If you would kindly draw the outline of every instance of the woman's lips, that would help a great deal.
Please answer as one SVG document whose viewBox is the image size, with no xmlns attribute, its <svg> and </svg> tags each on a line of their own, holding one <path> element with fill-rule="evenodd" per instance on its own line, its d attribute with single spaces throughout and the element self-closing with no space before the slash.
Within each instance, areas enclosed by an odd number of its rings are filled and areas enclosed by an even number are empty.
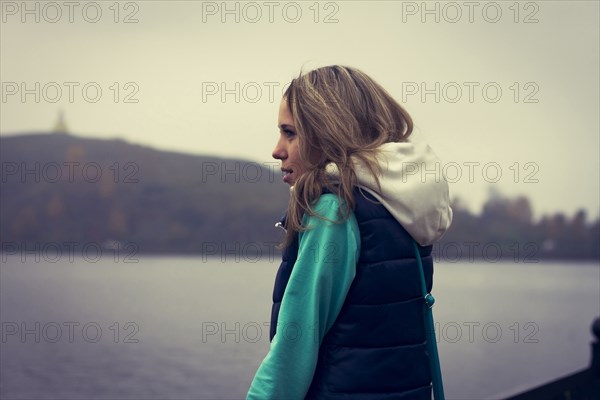
<svg viewBox="0 0 600 400">
<path fill-rule="evenodd" d="M 288 170 L 282 169 L 283 175 L 283 181 L 287 183 L 290 183 L 291 176 L 293 171 L 292 170 Z"/>
</svg>

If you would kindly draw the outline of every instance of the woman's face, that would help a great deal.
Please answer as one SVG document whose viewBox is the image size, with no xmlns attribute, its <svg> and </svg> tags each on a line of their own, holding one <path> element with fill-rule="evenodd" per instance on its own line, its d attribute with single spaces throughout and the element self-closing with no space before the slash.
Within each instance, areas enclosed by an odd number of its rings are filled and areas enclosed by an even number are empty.
<svg viewBox="0 0 600 400">
<path fill-rule="evenodd" d="M 288 107 L 286 99 L 284 97 L 280 104 L 278 121 L 279 133 L 279 138 L 272 154 L 273 158 L 281 160 L 281 170 L 284 172 L 283 181 L 289 185 L 293 186 L 297 178 L 306 171 L 306 167 L 300 159 L 298 145 L 298 137 L 291 113 Z"/>
</svg>

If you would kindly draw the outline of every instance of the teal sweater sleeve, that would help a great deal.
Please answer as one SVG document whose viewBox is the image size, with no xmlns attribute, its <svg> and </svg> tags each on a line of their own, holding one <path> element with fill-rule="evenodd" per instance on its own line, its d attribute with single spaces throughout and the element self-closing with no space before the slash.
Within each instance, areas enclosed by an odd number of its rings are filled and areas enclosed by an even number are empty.
<svg viewBox="0 0 600 400">
<path fill-rule="evenodd" d="M 345 221 L 337 224 L 314 216 L 303 218 L 310 229 L 299 234 L 299 248 L 298 255 L 283 296 L 278 318 L 277 332 L 271 343 L 269 351 L 259 367 L 247 394 L 247 400 L 284 399 L 304 399 L 310 386 L 316 368 L 319 348 L 324 336 L 333 324 L 341 309 L 355 274 L 360 248 L 360 238 L 358 225 L 353 214 Z M 332 221 L 338 220 L 339 198 L 332 194 L 323 194 L 315 205 L 315 211 L 320 215 Z"/>
</svg>

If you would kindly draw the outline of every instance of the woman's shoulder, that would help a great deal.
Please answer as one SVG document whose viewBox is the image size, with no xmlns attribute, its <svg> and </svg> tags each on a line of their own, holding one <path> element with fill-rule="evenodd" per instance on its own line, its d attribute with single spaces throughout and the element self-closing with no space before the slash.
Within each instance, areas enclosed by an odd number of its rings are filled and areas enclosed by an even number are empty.
<svg viewBox="0 0 600 400">
<path fill-rule="evenodd" d="M 325 212 L 330 213 L 332 209 L 339 210 L 341 206 L 341 201 L 340 197 L 336 194 L 330 193 L 323 193 L 314 203 L 313 210 L 319 213 Z"/>
<path fill-rule="evenodd" d="M 326 193 L 328 192 L 321 194 L 319 198 L 316 200 L 315 204 L 315 208 L 325 205 L 330 205 L 334 204 L 338 206 L 338 208 L 341 203 L 341 200 L 337 194 L 331 193 Z"/>
<path fill-rule="evenodd" d="M 344 215 L 344 210 L 342 209 L 343 201 L 337 194 L 331 193 L 323 193 L 313 204 L 312 210 L 316 215 L 309 216 L 309 219 L 323 219 L 323 218 L 332 222 L 342 222 L 345 220 Z"/>
<path fill-rule="evenodd" d="M 324 193 L 313 203 L 312 212 L 315 214 L 305 213 L 303 220 L 303 224 L 308 230 L 299 232 L 299 238 L 301 243 L 307 233 L 311 232 L 311 238 L 319 243 L 338 241 L 346 243 L 352 242 L 358 249 L 360 245 L 360 230 L 355 216 L 353 212 L 346 214 L 343 205 L 343 200 L 336 194 L 328 193 Z"/>
</svg>

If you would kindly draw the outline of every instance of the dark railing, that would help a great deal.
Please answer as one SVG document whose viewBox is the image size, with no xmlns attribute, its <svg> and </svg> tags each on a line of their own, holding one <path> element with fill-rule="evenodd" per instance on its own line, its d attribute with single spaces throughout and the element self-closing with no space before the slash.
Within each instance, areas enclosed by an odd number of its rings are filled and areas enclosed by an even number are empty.
<svg viewBox="0 0 600 400">
<path fill-rule="evenodd" d="M 600 318 L 597 318 L 592 325 L 592 331 L 595 337 L 595 341 L 591 344 L 592 350 L 592 358 L 590 367 L 586 369 L 558 379 L 535 388 L 505 398 L 505 400 L 600 400 Z"/>
</svg>

